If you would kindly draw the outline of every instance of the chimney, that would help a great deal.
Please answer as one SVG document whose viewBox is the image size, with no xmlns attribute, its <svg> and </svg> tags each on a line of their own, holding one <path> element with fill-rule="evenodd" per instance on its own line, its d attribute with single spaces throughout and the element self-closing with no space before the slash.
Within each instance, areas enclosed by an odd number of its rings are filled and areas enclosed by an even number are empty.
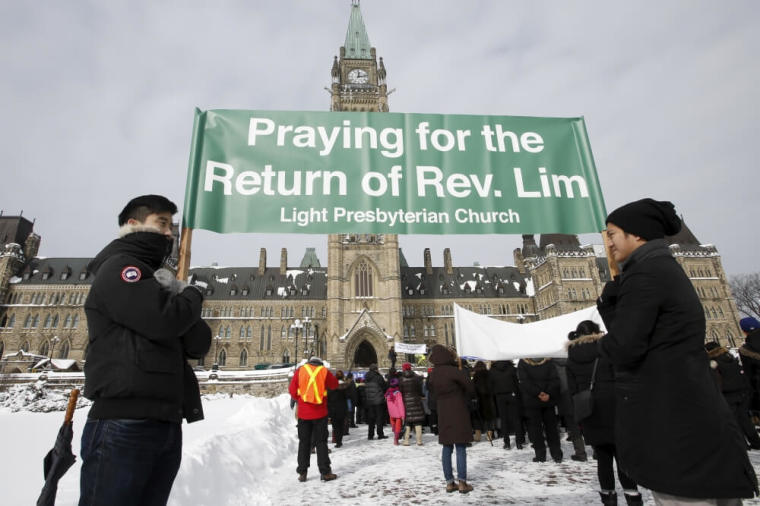
<svg viewBox="0 0 760 506">
<path fill-rule="evenodd" d="M 264 275 L 266 269 L 267 261 L 267 256 L 266 249 L 261 247 L 260 252 L 260 257 L 259 261 L 258 274 L 260 275 Z"/>
<path fill-rule="evenodd" d="M 451 255 L 450 248 L 445 248 L 444 251 L 444 264 L 445 272 L 448 276 L 453 274 L 453 268 L 452 259 Z"/>
<path fill-rule="evenodd" d="M 282 248 L 281 252 L 280 269 L 280 273 L 281 275 L 285 275 L 287 271 L 287 250 L 286 248 Z"/>
<path fill-rule="evenodd" d="M 430 249 L 429 248 L 425 248 L 424 253 L 424 264 L 426 272 L 428 275 L 432 274 L 432 265 Z"/>
</svg>

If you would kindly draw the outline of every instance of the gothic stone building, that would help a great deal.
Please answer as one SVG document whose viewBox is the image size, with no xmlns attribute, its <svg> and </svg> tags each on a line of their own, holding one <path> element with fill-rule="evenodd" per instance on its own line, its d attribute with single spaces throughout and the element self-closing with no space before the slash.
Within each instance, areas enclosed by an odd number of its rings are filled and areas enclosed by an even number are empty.
<svg viewBox="0 0 760 506">
<path fill-rule="evenodd" d="M 423 267 L 409 267 L 399 247 L 397 234 L 331 234 L 328 238 L 328 264 L 324 268 L 310 247 L 296 267 L 289 263 L 287 250 L 282 250 L 278 267 L 268 267 L 266 250 L 261 249 L 259 267 L 203 268 L 190 269 L 190 280 L 205 290 L 203 317 L 215 332 L 210 355 L 199 362 L 204 365 L 216 364 L 225 369 L 247 369 L 266 364 L 295 362 L 311 354 L 319 354 L 340 368 L 366 367 L 371 363 L 388 364 L 387 353 L 394 343 L 454 344 L 453 303 L 500 320 L 523 323 L 553 317 L 592 305 L 609 276 L 606 261 L 591 247 L 581 247 L 576 236 L 543 234 L 538 245 L 532 236 L 523 236 L 523 248 L 514 251 L 515 267 L 455 267 L 448 247 L 443 252 L 443 266 L 434 266 L 429 248 L 425 250 Z M 93 278 L 86 258 L 36 258 L 41 238 L 33 233 L 33 224 L 22 217 L 0 217 L 0 353 L 7 357 L 28 354 L 30 364 L 39 356 L 85 360 L 87 333 L 83 304 Z M 352 2 L 345 42 L 331 67 L 331 111 L 389 111 L 385 66 L 370 43 L 357 1 Z M 673 254 L 684 268 L 702 299 L 708 324 L 707 337 L 732 346 L 739 344 L 738 316 L 716 248 L 701 245 L 687 229 L 671 240 Z M 4 372 L 22 372 L 22 367 L 14 364 Z"/>
</svg>

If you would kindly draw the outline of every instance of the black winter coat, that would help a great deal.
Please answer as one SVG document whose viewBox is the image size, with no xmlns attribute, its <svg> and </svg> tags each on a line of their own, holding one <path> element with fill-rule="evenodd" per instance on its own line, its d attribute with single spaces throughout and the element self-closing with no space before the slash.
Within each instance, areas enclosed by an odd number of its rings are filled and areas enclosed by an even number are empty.
<svg viewBox="0 0 760 506">
<path fill-rule="evenodd" d="M 519 396 L 519 384 L 516 370 L 512 361 L 497 361 L 492 363 L 489 375 L 492 390 L 495 395 L 507 395 L 513 397 Z"/>
<path fill-rule="evenodd" d="M 475 371 L 472 381 L 476 392 L 477 400 L 478 412 L 484 423 L 494 420 L 496 417 L 496 409 L 494 401 L 494 396 L 490 378 L 490 374 L 488 370 Z"/>
<path fill-rule="evenodd" d="M 387 384 L 381 375 L 377 371 L 369 370 L 365 376 L 365 386 L 366 402 L 369 406 L 385 404 L 385 399 L 384 394 L 387 389 Z"/>
<path fill-rule="evenodd" d="M 89 335 L 89 341 L 84 369 L 85 375 L 84 395 L 93 401 L 88 417 L 100 419 L 127 418 L 181 422 L 183 417 L 192 422 L 203 418 L 197 379 L 185 358 L 201 358 L 208 350 L 211 340 L 211 330 L 200 318 L 202 299 L 200 291 L 193 287 L 186 287 L 180 294 L 173 294 L 159 284 L 153 276 L 154 271 L 160 266 L 167 252 L 167 238 L 159 233 L 123 228 L 125 235 L 106 246 L 87 267 L 96 275 L 85 304 Z"/>
<path fill-rule="evenodd" d="M 475 393 L 472 382 L 466 373 L 457 367 L 456 360 L 449 350 L 441 345 L 434 345 L 431 350 L 429 361 L 435 365 L 428 377 L 428 388 L 431 396 L 435 398 L 438 416 L 438 429 L 439 443 L 445 445 L 460 443 L 460 444 L 472 442 L 473 438 L 468 406 Z"/>
<path fill-rule="evenodd" d="M 556 406 L 560 399 L 560 384 L 558 375 L 555 367 L 550 358 L 545 358 L 538 361 L 530 359 L 521 359 L 518 364 L 518 375 L 523 403 L 526 409 L 537 409 L 552 406 Z M 542 392 L 549 394 L 549 400 L 546 402 L 541 401 L 537 396 Z"/>
<path fill-rule="evenodd" d="M 425 413 L 422 398 L 423 394 L 422 389 L 422 378 L 410 370 L 402 373 L 399 386 L 402 394 L 405 411 L 405 423 L 415 425 L 423 423 L 425 419 Z"/>
<path fill-rule="evenodd" d="M 710 373 L 707 355 L 704 350 L 705 324 L 703 308 L 691 282 L 671 254 L 665 240 L 651 240 L 639 247 L 629 256 L 619 280 L 607 285 L 597 304 L 609 333 L 599 341 L 600 352 L 612 362 L 616 373 L 616 446 L 620 468 L 639 484 L 654 491 L 691 498 L 729 498 L 752 497 L 756 489 L 755 473 L 748 458 L 745 439 Z"/>
<path fill-rule="evenodd" d="M 746 338 L 745 343 L 739 350 L 742 365 L 748 380 L 751 390 L 752 399 L 751 404 L 751 409 L 760 410 L 760 328 L 749 333 Z"/>
<path fill-rule="evenodd" d="M 327 393 L 328 417 L 335 419 L 344 419 L 347 414 L 347 394 L 348 384 L 341 379 L 339 382 L 338 388 L 334 389 L 328 389 Z"/>
<path fill-rule="evenodd" d="M 726 400 L 731 404 L 740 403 L 749 397 L 749 383 L 743 369 L 737 360 L 729 352 L 725 347 L 719 347 L 707 352 L 710 359 L 710 366 L 715 375 L 715 378 Z"/>
<path fill-rule="evenodd" d="M 607 358 L 601 357 L 596 344 L 603 334 L 583 336 L 568 343 L 568 358 L 566 364 L 569 392 L 573 394 L 589 388 L 595 361 L 599 358 L 592 392 L 593 406 L 593 413 L 587 418 L 578 422 L 582 428 L 585 441 L 591 445 L 614 444 L 615 402 L 614 375 L 613 367 Z"/>
</svg>

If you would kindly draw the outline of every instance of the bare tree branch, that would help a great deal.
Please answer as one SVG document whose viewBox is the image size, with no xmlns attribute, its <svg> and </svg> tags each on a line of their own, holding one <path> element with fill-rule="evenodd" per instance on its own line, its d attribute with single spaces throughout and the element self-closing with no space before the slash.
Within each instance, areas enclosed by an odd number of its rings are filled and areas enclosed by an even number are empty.
<svg viewBox="0 0 760 506">
<path fill-rule="evenodd" d="M 760 319 L 760 273 L 753 273 L 744 275 L 732 276 L 729 282 L 738 309 L 744 316 L 751 316 Z"/>
</svg>

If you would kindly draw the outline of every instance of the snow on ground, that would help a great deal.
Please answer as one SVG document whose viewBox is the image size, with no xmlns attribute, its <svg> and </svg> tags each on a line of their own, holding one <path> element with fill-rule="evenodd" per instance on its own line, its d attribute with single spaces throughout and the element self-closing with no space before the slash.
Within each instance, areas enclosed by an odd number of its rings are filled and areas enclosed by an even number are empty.
<svg viewBox="0 0 760 506">
<path fill-rule="evenodd" d="M 476 489 L 468 495 L 445 493 L 440 461 L 441 448 L 433 434 L 423 434 L 424 446 L 394 446 L 391 439 L 367 441 L 366 426 L 361 425 L 345 437 L 343 448 L 331 448 L 332 467 L 339 479 L 321 483 L 313 454 L 308 482 L 299 484 L 295 470 L 297 443 L 295 421 L 286 395 L 272 399 L 218 394 L 204 398 L 205 421 L 184 426 L 183 461 L 170 498 L 170 505 L 293 505 L 316 504 L 352 505 L 372 502 L 376 504 L 529 504 L 582 505 L 599 502 L 594 461 L 579 463 L 567 459 L 561 464 L 532 462 L 533 450 L 503 450 L 501 441 L 475 443 L 468 451 L 468 480 Z M 63 418 L 62 412 L 12 411 L 7 398 L 0 409 L 0 430 L 3 435 L 0 475 L 2 482 L 1 503 L 12 506 L 33 504 L 43 484 L 42 459 L 52 445 Z M 79 459 L 60 482 L 57 505 L 75 505 L 78 497 Z M 79 454 L 79 439 L 88 409 L 85 405 L 77 410 L 74 420 L 74 454 Z M 760 470 L 760 452 L 750 452 L 755 469 Z M 570 443 L 562 441 L 566 458 L 573 452 Z M 63 404 L 58 396 L 51 396 L 50 401 L 59 407 Z M 651 496 L 644 490 L 646 504 L 653 504 Z M 760 504 L 756 498 L 744 504 Z"/>
</svg>

